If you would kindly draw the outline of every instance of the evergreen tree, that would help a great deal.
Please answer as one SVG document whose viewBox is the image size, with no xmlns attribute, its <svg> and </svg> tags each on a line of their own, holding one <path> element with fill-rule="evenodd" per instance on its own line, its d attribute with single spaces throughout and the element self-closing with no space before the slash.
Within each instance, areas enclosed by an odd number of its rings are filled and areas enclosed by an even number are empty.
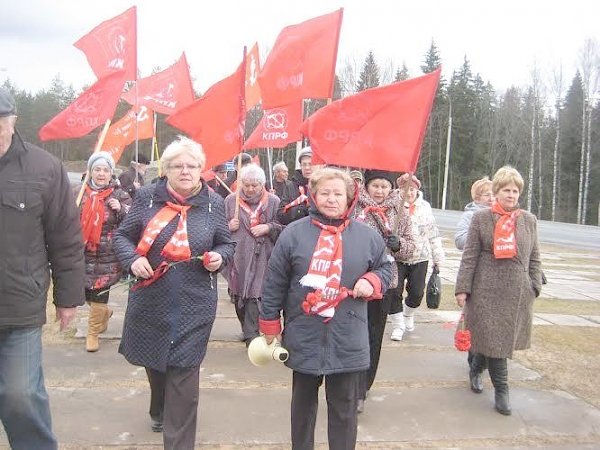
<svg viewBox="0 0 600 450">
<path fill-rule="evenodd" d="M 396 82 L 401 81 L 407 80 L 409 77 L 408 68 L 407 68 L 405 63 L 403 62 L 402 68 L 398 68 L 396 72 L 394 81 Z"/>
<path fill-rule="evenodd" d="M 380 82 L 380 77 L 379 79 L 380 71 L 379 66 L 376 64 L 374 54 L 370 50 L 366 58 L 356 87 L 356 91 L 359 92 L 370 88 L 379 86 Z"/>
</svg>

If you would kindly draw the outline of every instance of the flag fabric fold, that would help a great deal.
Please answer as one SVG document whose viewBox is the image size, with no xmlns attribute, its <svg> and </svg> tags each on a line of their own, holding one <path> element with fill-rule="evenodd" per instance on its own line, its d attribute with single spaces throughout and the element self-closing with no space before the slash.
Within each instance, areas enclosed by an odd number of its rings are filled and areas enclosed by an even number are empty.
<svg viewBox="0 0 600 450">
<path fill-rule="evenodd" d="M 135 5 L 120 15 L 103 22 L 78 40 L 74 45 L 84 53 L 93 71 L 99 79 L 110 73 L 121 70 L 125 70 L 125 80 L 135 80 L 137 72 L 137 11 Z"/>
<path fill-rule="evenodd" d="M 286 105 L 305 98 L 332 98 L 339 36 L 343 14 L 343 8 L 334 12 L 320 16 L 295 25 L 285 27 L 280 33 L 272 49 L 267 58 L 258 78 L 262 97 L 263 109 L 271 109 L 278 106 Z"/>
<path fill-rule="evenodd" d="M 261 102 L 261 96 L 260 87 L 258 81 L 258 75 L 260 72 L 260 62 L 258 45 L 256 42 L 255 44 L 247 55 L 246 72 L 245 85 L 245 91 L 246 111 L 250 110 L 255 106 Z"/>
<path fill-rule="evenodd" d="M 242 63 L 235 73 L 211 86 L 202 97 L 167 118 L 167 123 L 187 134 L 202 145 L 207 158 L 206 167 L 209 168 L 229 160 L 240 151 L 242 145 L 244 128 L 243 105 L 243 92 L 245 77 L 245 67 Z"/>
<path fill-rule="evenodd" d="M 76 138 L 84 136 L 113 117 L 117 105 L 125 82 L 124 71 L 118 71 L 110 74 L 99 80 L 84 92 L 64 110 L 59 113 L 42 127 L 38 133 L 41 141 Z"/>
<path fill-rule="evenodd" d="M 440 77 L 441 67 L 434 72 L 415 78 L 381 87 L 369 89 L 337 101 L 320 109 L 302 124 L 302 133 L 309 138 L 313 154 L 313 161 L 345 166 L 393 171 L 415 172 L 427 125 Z"/>
<path fill-rule="evenodd" d="M 125 147 L 135 141 L 136 135 L 136 119 L 135 108 L 131 108 L 121 119 L 110 126 L 105 138 L 101 149 L 110 153 L 115 163 L 119 161 Z M 154 112 L 142 105 L 137 115 L 138 131 L 138 140 L 153 138 L 154 134 Z"/>
<path fill-rule="evenodd" d="M 303 103 L 300 101 L 289 105 L 265 111 L 261 120 L 252 134 L 245 142 L 243 149 L 266 148 L 282 148 L 293 142 L 301 140 L 302 136 L 300 132 L 300 128 L 302 121 Z"/>
<path fill-rule="evenodd" d="M 170 115 L 174 113 L 178 110 L 190 104 L 194 101 L 194 93 L 190 76 L 189 69 L 185 53 L 183 53 L 177 62 L 164 70 L 148 77 L 143 78 L 137 81 L 137 93 L 135 85 L 124 94 L 122 98 L 130 104 L 136 106 L 136 94 L 137 94 L 138 104 L 145 106 L 155 111 L 163 114 Z"/>
</svg>

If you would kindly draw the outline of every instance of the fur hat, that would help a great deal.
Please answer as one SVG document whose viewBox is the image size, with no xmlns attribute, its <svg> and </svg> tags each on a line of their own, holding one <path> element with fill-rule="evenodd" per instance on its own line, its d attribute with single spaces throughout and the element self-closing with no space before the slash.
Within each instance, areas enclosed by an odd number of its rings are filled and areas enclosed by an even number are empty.
<svg viewBox="0 0 600 450">
<path fill-rule="evenodd" d="M 114 160 L 109 152 L 102 151 L 98 151 L 100 152 L 93 153 L 90 157 L 87 164 L 88 170 L 90 171 L 96 166 L 100 164 L 104 164 L 108 165 L 111 171 L 113 171 L 115 166 Z"/>
<path fill-rule="evenodd" d="M 6 89 L 0 86 L 0 117 L 5 117 L 9 116 L 16 115 L 16 103 L 14 98 L 10 92 Z"/>
<path fill-rule="evenodd" d="M 421 183 L 417 177 L 408 173 L 405 173 L 399 177 L 398 180 L 398 186 L 399 188 L 403 188 L 409 181 L 416 186 L 417 190 L 421 188 Z"/>
<path fill-rule="evenodd" d="M 365 171 L 364 178 L 365 186 L 369 185 L 369 182 L 375 179 L 383 179 L 389 181 L 391 184 L 392 188 L 395 188 L 396 174 L 392 172 L 381 170 L 370 169 Z"/>
</svg>

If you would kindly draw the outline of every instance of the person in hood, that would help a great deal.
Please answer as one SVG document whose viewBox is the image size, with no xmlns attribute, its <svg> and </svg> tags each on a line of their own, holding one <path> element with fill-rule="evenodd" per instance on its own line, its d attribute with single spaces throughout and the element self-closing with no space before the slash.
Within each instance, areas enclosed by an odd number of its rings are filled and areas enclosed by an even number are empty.
<svg viewBox="0 0 600 450">
<path fill-rule="evenodd" d="M 412 254 L 405 258 L 397 259 L 399 296 L 393 300 L 390 310 L 390 315 L 392 322 L 392 329 L 391 340 L 401 341 L 405 331 L 411 332 L 415 330 L 414 319 L 415 310 L 420 306 L 424 295 L 426 276 L 430 258 L 435 268 L 439 269 L 444 259 L 444 253 L 440 234 L 430 205 L 423 197 L 420 180 L 412 174 L 406 173 L 397 179 L 400 194 L 404 201 L 404 206 L 410 218 L 412 232 L 415 248 Z M 402 294 L 406 289 L 406 295 L 403 305 Z"/>
<path fill-rule="evenodd" d="M 145 183 L 144 176 L 149 165 L 150 161 L 145 155 L 139 154 L 136 160 L 131 161 L 130 166 L 127 171 L 123 172 L 119 177 L 119 182 L 122 189 L 129 194 L 132 199 L 134 198 L 136 193 Z"/>
<path fill-rule="evenodd" d="M 312 173 L 312 149 L 306 146 L 300 153 L 298 157 L 300 168 L 295 171 L 291 179 L 292 189 L 286 189 L 282 194 L 280 208 L 278 215 L 280 223 L 287 225 L 298 219 L 305 217 L 309 214 L 308 201 L 308 180 Z"/>
<path fill-rule="evenodd" d="M 494 195 L 492 191 L 492 181 L 486 176 L 474 182 L 471 188 L 471 196 L 473 201 L 469 203 L 465 206 L 464 211 L 459 221 L 455 235 L 455 245 L 459 250 L 463 250 L 467 237 L 469 228 L 474 212 L 478 210 L 491 207 L 494 200 Z"/>
<path fill-rule="evenodd" d="M 351 218 L 357 198 L 356 186 L 346 171 L 330 168 L 323 168 L 311 175 L 309 216 L 295 221 L 283 230 L 272 252 L 263 291 L 260 329 L 268 342 L 283 338 L 282 345 L 290 351 L 286 365 L 293 370 L 291 410 L 291 440 L 293 449 L 314 449 L 314 433 L 320 384 L 325 383 L 328 411 L 328 442 L 331 449 L 351 449 L 355 447 L 357 428 L 357 396 L 361 374 L 370 366 L 369 335 L 367 320 L 367 303 L 382 298 L 391 280 L 393 263 L 389 260 L 384 240 L 372 227 Z M 281 325 L 282 311 L 284 320 L 283 331 Z"/>
<path fill-rule="evenodd" d="M 86 275 L 85 296 L 90 309 L 88 317 L 88 330 L 86 340 L 86 351 L 95 353 L 99 348 L 99 335 L 107 329 L 109 318 L 113 315 L 108 306 L 109 293 L 108 288 L 118 282 L 122 274 L 121 265 L 114 251 L 113 242 L 114 234 L 131 206 L 131 197 L 116 185 L 113 175 L 115 164 L 111 154 L 101 151 L 92 154 L 88 161 L 88 170 L 89 174 L 80 206 L 80 218 L 85 249 Z"/>
</svg>

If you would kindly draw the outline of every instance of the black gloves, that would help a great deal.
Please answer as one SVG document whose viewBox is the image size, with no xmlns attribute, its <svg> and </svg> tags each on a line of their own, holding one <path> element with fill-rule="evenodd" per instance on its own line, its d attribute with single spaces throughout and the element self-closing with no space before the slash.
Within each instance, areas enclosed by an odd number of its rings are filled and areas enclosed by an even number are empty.
<svg viewBox="0 0 600 450">
<path fill-rule="evenodd" d="M 400 243 L 397 235 L 391 234 L 386 237 L 386 246 L 393 252 L 398 252 L 400 249 Z"/>
</svg>

